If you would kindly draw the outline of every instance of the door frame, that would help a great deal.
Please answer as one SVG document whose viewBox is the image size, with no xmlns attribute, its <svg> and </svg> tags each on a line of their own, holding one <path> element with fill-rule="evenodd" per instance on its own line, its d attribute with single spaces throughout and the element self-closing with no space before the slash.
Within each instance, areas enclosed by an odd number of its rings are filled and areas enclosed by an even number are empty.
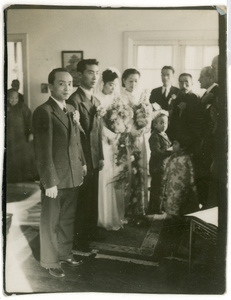
<svg viewBox="0 0 231 300">
<path fill-rule="evenodd" d="M 24 33 L 20 33 L 22 34 L 7 34 L 7 42 L 21 42 L 22 44 L 22 50 L 23 70 L 23 87 L 24 101 L 30 108 L 30 104 L 29 81 L 29 77 L 28 58 L 28 34 Z"/>
</svg>

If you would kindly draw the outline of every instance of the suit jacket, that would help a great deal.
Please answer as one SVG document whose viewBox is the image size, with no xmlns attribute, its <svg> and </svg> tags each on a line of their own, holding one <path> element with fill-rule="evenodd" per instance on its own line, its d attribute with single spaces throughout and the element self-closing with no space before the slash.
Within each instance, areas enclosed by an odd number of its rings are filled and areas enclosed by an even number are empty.
<svg viewBox="0 0 231 300">
<path fill-rule="evenodd" d="M 177 137 L 182 136 L 190 137 L 193 139 L 198 139 L 200 132 L 198 109 L 199 109 L 199 99 L 197 95 L 191 92 L 185 94 L 179 91 L 177 98 L 173 102 L 173 108 L 171 118 L 171 120 L 169 124 L 168 131 L 169 136 L 172 140 Z M 181 111 L 178 105 L 183 102 L 185 104 L 185 108 Z"/>
<path fill-rule="evenodd" d="M 200 122 L 201 141 L 202 165 L 207 165 L 207 169 L 209 170 L 208 166 L 210 166 L 212 161 L 214 158 L 216 152 L 217 142 L 217 131 L 219 112 L 218 96 L 219 94 L 219 86 L 215 85 L 209 93 L 206 93 L 202 96 L 200 104 L 200 114 L 201 124 Z"/>
<path fill-rule="evenodd" d="M 85 133 L 85 134 L 81 132 L 81 139 L 83 150 L 87 164 L 87 170 L 95 169 L 99 167 L 99 161 L 104 159 L 103 153 L 102 142 L 102 123 L 100 119 L 96 115 L 96 110 L 100 103 L 93 95 L 92 100 L 88 99 L 82 88 L 78 88 L 70 97 L 67 102 L 75 107 L 79 111 L 80 115 L 80 123 Z"/>
<path fill-rule="evenodd" d="M 150 100 L 149 98 L 150 103 L 155 103 L 155 102 L 161 106 L 161 108 L 168 111 L 169 109 L 169 100 L 170 100 L 172 95 L 174 94 L 177 95 L 179 91 L 179 89 L 177 87 L 171 86 L 169 93 L 166 99 L 162 92 L 162 87 L 160 87 L 156 88 L 151 91 Z"/>
<path fill-rule="evenodd" d="M 34 111 L 33 118 L 34 141 L 35 155 L 37 167 L 40 178 L 40 184 L 43 189 L 45 189 L 56 186 L 60 189 L 77 187 L 83 182 L 83 170 L 82 166 L 86 164 L 81 145 L 78 125 L 73 122 L 72 112 L 74 111 L 74 107 L 67 105 L 68 114 L 64 113 L 53 99 L 49 97 L 49 100 L 40 106 Z"/>
<path fill-rule="evenodd" d="M 164 159 L 170 155 L 171 155 L 171 151 L 166 150 L 171 146 L 171 143 L 167 135 L 165 137 L 162 135 L 154 128 L 149 139 L 150 151 L 151 149 L 151 155 L 149 165 L 149 170 L 151 175 L 159 173 L 163 173 L 164 169 Z"/>
</svg>

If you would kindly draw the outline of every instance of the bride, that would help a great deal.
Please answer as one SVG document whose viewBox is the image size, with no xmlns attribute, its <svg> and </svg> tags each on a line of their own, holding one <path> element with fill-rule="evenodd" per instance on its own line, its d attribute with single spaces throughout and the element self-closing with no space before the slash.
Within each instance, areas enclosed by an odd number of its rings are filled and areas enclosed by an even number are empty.
<svg viewBox="0 0 231 300">
<path fill-rule="evenodd" d="M 141 74 L 137 69 L 131 68 L 125 70 L 122 75 L 122 87 L 121 96 L 124 103 L 130 105 L 134 112 L 130 134 L 132 137 L 133 145 L 134 153 L 133 157 L 135 158 L 131 163 L 131 175 L 130 197 L 128 201 L 128 207 L 126 207 L 126 216 L 139 224 L 140 220 L 146 213 L 148 205 L 148 165 L 150 153 L 148 141 L 150 135 L 151 119 L 152 109 L 149 102 L 149 96 L 147 90 L 139 90 L 139 82 Z"/>
<path fill-rule="evenodd" d="M 123 191 L 116 189 L 114 179 L 118 173 L 118 168 L 115 163 L 115 154 L 118 141 L 120 134 L 110 128 L 103 117 L 110 108 L 110 107 L 118 97 L 119 93 L 118 71 L 111 69 L 107 69 L 102 74 L 102 78 L 99 82 L 95 95 L 101 103 L 97 113 L 101 114 L 103 125 L 103 134 L 102 132 L 103 140 L 104 168 L 99 173 L 98 205 L 98 226 L 106 229 L 107 230 L 118 230 L 123 226 L 124 210 L 124 206 L 122 194 Z"/>
</svg>

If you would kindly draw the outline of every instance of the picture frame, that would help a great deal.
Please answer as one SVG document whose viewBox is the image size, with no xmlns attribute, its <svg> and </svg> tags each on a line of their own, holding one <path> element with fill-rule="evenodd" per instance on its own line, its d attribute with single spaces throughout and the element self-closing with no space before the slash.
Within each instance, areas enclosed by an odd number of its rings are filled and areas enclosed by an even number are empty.
<svg viewBox="0 0 231 300">
<path fill-rule="evenodd" d="M 73 86 L 76 87 L 79 85 L 79 81 L 78 74 L 76 70 L 76 67 L 79 61 L 83 59 L 83 51 L 77 51 L 73 50 L 75 51 L 62 51 L 61 53 L 62 63 L 62 67 L 66 69 L 72 75 L 73 79 Z"/>
<path fill-rule="evenodd" d="M 48 93 L 48 84 L 46 83 L 41 83 L 41 93 Z"/>
</svg>

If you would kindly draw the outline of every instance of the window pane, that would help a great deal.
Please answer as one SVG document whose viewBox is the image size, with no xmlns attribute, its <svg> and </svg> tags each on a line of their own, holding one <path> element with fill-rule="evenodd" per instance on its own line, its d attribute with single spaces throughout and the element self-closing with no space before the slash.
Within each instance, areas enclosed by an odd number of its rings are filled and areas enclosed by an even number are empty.
<svg viewBox="0 0 231 300">
<path fill-rule="evenodd" d="M 203 58 L 203 47 L 201 46 L 186 46 L 185 49 L 185 69 L 200 69 L 202 64 Z"/>
<path fill-rule="evenodd" d="M 219 54 L 219 47 L 217 46 L 205 46 L 204 48 L 204 52 L 203 67 L 206 66 L 210 66 L 213 58 Z"/>
<path fill-rule="evenodd" d="M 154 88 L 161 86 L 162 84 L 160 73 L 160 71 L 158 70 L 142 70 L 141 68 L 140 73 L 141 71 L 140 86 L 144 89 L 148 89 L 152 90 Z"/>
<path fill-rule="evenodd" d="M 172 66 L 173 62 L 173 47 L 171 46 L 156 46 L 155 49 L 155 68 L 157 68 L 160 70 L 161 70 L 163 66 L 168 65 Z"/>
<path fill-rule="evenodd" d="M 138 68 L 153 68 L 154 66 L 154 47 L 152 46 L 138 46 L 137 53 L 137 62 Z"/>
<path fill-rule="evenodd" d="M 139 69 L 145 68 L 146 69 L 159 69 L 159 70 L 165 65 L 172 65 L 173 50 L 173 46 L 138 46 L 137 49 L 137 65 Z"/>
</svg>

